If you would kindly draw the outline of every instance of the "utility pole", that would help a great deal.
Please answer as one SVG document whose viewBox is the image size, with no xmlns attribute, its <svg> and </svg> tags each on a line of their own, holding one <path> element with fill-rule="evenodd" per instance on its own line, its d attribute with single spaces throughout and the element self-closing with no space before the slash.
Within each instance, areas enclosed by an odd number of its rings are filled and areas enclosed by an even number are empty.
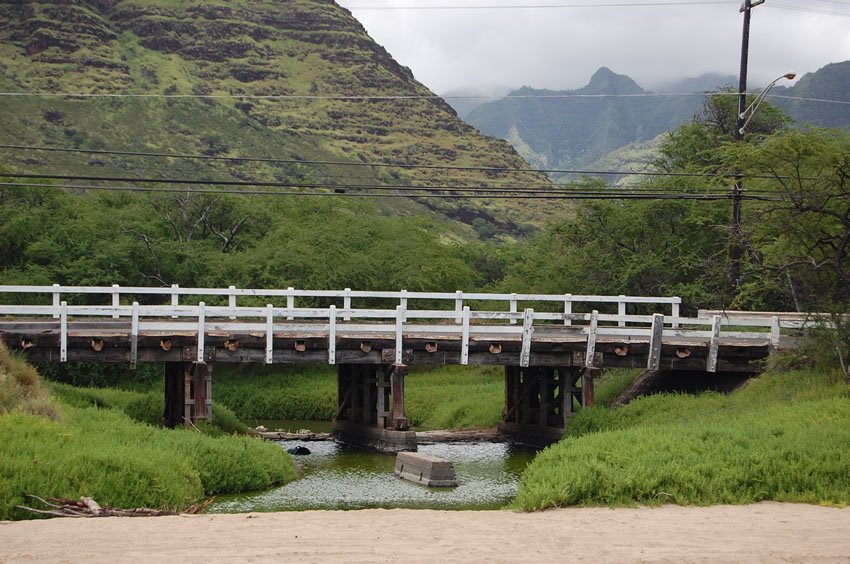
<svg viewBox="0 0 850 564">
<path fill-rule="evenodd" d="M 732 284 L 733 295 L 737 296 L 740 287 L 742 250 L 743 246 L 743 232 L 741 226 L 741 214 L 743 191 L 743 177 L 740 170 L 736 170 L 736 179 L 731 196 L 732 202 L 731 239 L 729 251 L 730 263 L 730 276 Z M 750 22 L 752 8 L 764 3 L 766 0 L 745 0 L 739 11 L 744 15 L 738 91 L 738 108 L 735 132 L 736 141 L 742 141 L 744 136 L 743 131 L 745 120 L 747 81 L 748 54 Z"/>
</svg>

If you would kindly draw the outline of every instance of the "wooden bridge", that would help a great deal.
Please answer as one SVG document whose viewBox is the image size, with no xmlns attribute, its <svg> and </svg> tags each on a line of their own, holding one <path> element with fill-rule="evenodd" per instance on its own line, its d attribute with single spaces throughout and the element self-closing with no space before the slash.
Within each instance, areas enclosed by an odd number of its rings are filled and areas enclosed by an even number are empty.
<svg viewBox="0 0 850 564">
<path fill-rule="evenodd" d="M 163 423 L 169 426 L 211 417 L 213 364 L 221 362 L 278 364 L 323 363 L 337 366 L 339 393 L 334 429 L 339 440 L 385 450 L 416 449 L 404 412 L 404 379 L 409 365 L 505 365 L 506 396 L 502 428 L 540 443 L 558 439 L 577 408 L 593 404 L 593 379 L 602 367 L 642 368 L 651 371 L 756 373 L 772 350 L 794 344 L 787 329 L 798 329 L 805 322 L 776 315 L 713 312 L 696 318 L 680 317 L 681 298 L 661 297 L 411 292 L 331 291 L 187 288 L 24 286 L 0 286 L 0 337 L 11 349 L 23 351 L 32 363 L 75 362 L 165 363 L 165 405 Z"/>
</svg>

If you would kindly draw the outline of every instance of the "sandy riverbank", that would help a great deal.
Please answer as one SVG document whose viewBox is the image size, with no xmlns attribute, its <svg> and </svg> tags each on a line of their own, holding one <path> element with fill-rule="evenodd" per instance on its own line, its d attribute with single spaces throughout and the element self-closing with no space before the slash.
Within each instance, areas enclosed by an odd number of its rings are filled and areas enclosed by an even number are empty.
<svg viewBox="0 0 850 564">
<path fill-rule="evenodd" d="M 0 523 L 0 562 L 37 561 L 286 561 L 344 562 L 359 561 L 546 561 L 721 561 L 850 562 L 850 510 L 791 504 L 763 503 L 749 506 L 720 506 L 701 508 L 671 506 L 633 509 L 577 508 L 526 514 L 503 511 L 474 512 L 456 511 L 373 510 L 342 512 L 313 511 L 309 512 L 140 518 L 68 519 Z"/>
</svg>

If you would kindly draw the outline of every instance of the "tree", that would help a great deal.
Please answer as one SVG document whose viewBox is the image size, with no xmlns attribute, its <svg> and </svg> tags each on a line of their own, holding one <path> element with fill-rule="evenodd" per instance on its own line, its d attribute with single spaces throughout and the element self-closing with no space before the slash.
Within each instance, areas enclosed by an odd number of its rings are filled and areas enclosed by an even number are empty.
<svg viewBox="0 0 850 564">
<path fill-rule="evenodd" d="M 761 143 L 746 148 L 739 156 L 741 166 L 751 175 L 762 175 L 770 177 L 751 182 L 754 187 L 766 191 L 774 200 L 761 205 L 761 216 L 751 235 L 757 266 L 763 277 L 772 279 L 774 284 L 786 288 L 786 300 L 795 302 L 796 309 L 828 308 L 832 305 L 847 304 L 850 287 L 850 133 L 838 130 L 812 130 L 808 131 L 793 131 L 767 138 Z"/>
</svg>

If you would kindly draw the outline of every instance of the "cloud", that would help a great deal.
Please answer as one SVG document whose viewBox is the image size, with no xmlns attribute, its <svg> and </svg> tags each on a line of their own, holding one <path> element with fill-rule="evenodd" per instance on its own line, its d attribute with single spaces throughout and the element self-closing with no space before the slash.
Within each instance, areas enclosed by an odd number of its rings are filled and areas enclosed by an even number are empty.
<svg viewBox="0 0 850 564">
<path fill-rule="evenodd" d="M 357 6 L 437 6 L 436 0 L 338 0 L 363 23 L 370 35 L 436 93 L 463 87 L 489 88 L 496 85 L 531 86 L 540 88 L 567 89 L 583 86 L 595 70 L 604 65 L 619 73 L 629 75 L 646 88 L 674 79 L 697 76 L 709 72 L 737 75 L 740 61 L 742 21 L 737 2 L 709 5 L 529 9 L 429 10 L 358 10 Z M 811 72 L 826 64 L 850 59 L 850 17 L 782 10 L 767 3 L 753 10 L 750 46 L 749 83 L 761 85 L 786 72 Z M 545 0 L 458 0 L 453 4 L 541 4 Z M 812 6 L 811 0 L 798 0 L 800 7 Z M 559 4 L 578 3 L 574 0 L 559 0 Z M 850 15 L 850 8 L 840 9 Z"/>
</svg>

